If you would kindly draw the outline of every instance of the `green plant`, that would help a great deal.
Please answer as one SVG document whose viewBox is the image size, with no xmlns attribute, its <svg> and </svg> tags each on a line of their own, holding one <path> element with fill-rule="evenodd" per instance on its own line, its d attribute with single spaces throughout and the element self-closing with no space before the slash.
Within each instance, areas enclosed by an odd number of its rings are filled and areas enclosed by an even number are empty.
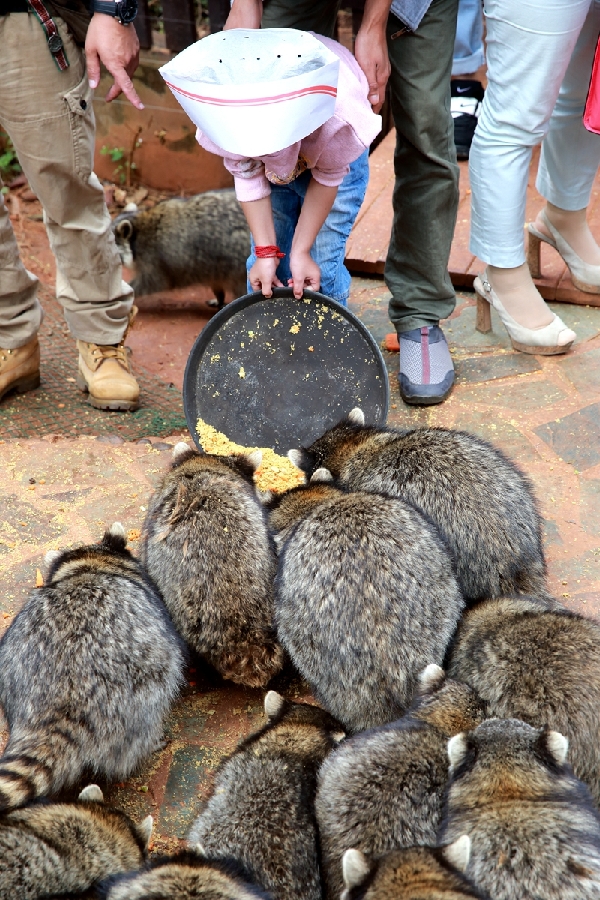
<svg viewBox="0 0 600 900">
<path fill-rule="evenodd" d="M 125 147 L 109 147 L 105 145 L 101 148 L 100 154 L 109 156 L 112 162 L 116 164 L 114 171 L 114 175 L 119 181 L 121 185 L 130 188 L 132 183 L 132 172 L 136 170 L 137 166 L 134 160 L 135 151 L 141 146 L 142 142 L 140 135 L 142 131 L 142 126 L 138 126 L 128 152 Z"/>
<path fill-rule="evenodd" d="M 22 169 L 19 163 L 16 151 L 7 133 L 0 129 L 0 176 L 3 179 L 10 179 L 21 173 Z"/>
</svg>

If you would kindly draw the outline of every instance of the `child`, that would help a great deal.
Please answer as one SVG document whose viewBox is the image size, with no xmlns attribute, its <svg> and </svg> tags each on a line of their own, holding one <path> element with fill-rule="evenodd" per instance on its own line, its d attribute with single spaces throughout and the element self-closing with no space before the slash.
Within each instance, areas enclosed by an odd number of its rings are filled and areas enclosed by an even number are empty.
<svg viewBox="0 0 600 900">
<path fill-rule="evenodd" d="M 252 253 L 248 261 L 249 286 L 270 298 L 273 286 L 292 285 L 295 297 L 301 298 L 304 288 L 319 290 L 346 306 L 351 279 L 343 264 L 346 242 L 363 200 L 368 179 L 368 147 L 381 129 L 381 117 L 371 112 L 366 78 L 351 53 L 331 39 L 292 29 L 234 29 L 204 38 L 160 70 L 177 98 L 198 126 L 197 138 L 202 147 L 223 157 L 225 166 L 234 176 L 235 188 L 252 233 Z"/>
</svg>

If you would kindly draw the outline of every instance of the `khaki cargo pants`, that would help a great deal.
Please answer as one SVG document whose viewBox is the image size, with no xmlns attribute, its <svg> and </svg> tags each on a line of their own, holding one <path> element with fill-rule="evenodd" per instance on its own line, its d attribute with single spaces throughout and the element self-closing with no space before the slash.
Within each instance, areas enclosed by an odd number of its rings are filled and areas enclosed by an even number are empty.
<svg viewBox="0 0 600 900">
<path fill-rule="evenodd" d="M 70 65 L 61 73 L 50 54 L 42 28 L 34 14 L 18 13 L 0 16 L 0 123 L 12 141 L 29 184 L 43 205 L 45 226 L 56 262 L 56 293 L 73 337 L 102 345 L 119 343 L 124 334 L 134 293 L 122 279 L 120 258 L 114 240 L 101 185 L 92 170 L 95 132 L 92 97 L 87 78 L 83 51 L 75 45 L 61 19 L 55 20 L 60 31 Z M 43 312 L 36 297 L 38 281 L 22 264 L 6 207 L 0 196 L 0 347 L 12 350 L 27 343 L 38 331 Z"/>
</svg>

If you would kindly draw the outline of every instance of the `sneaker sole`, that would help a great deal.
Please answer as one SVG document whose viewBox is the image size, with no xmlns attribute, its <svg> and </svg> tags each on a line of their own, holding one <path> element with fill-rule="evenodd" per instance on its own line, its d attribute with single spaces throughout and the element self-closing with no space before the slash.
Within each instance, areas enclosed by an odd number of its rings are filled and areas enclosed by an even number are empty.
<svg viewBox="0 0 600 900">
<path fill-rule="evenodd" d="M 0 395 L 0 401 L 9 393 L 14 391 L 14 392 L 22 394 L 39 387 L 41 382 L 40 374 L 36 373 L 35 375 L 25 376 L 8 385 Z"/>
<path fill-rule="evenodd" d="M 87 394 L 87 403 L 96 409 L 108 411 L 136 411 L 139 407 L 139 401 L 113 400 L 105 400 L 94 397 L 90 392 L 87 384 L 81 373 L 78 373 L 76 381 L 78 387 L 83 393 Z"/>
<path fill-rule="evenodd" d="M 405 404 L 413 406 L 424 406 L 440 404 L 446 400 L 451 393 L 454 386 L 454 384 L 449 390 L 442 395 L 437 396 L 417 397 L 408 398 L 400 394 L 401 398 Z"/>
</svg>

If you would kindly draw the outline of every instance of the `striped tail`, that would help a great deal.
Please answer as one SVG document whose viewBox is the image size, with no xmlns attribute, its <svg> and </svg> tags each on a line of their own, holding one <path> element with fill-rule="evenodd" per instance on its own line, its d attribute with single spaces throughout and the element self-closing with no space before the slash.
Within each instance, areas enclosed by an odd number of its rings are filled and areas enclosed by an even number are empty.
<svg viewBox="0 0 600 900">
<path fill-rule="evenodd" d="M 36 755 L 33 746 L 30 753 L 11 751 L 10 740 L 5 752 L 0 759 L 0 812 L 2 812 L 22 806 L 33 799 L 47 795 L 54 786 L 52 769 L 48 762 L 40 758 L 41 754 Z"/>
</svg>

